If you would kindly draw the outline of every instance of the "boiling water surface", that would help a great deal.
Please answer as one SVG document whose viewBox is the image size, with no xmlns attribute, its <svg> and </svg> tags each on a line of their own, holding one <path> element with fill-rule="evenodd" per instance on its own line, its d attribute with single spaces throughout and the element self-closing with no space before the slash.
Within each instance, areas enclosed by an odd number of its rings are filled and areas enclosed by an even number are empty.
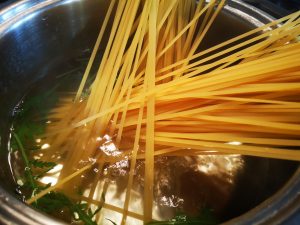
<svg viewBox="0 0 300 225">
<path fill-rule="evenodd" d="M 267 181 L 268 172 L 278 161 L 268 161 L 237 155 L 206 154 L 197 156 L 155 156 L 154 204 L 153 209 L 153 219 L 162 221 L 171 219 L 179 215 L 198 218 L 204 212 L 209 212 L 209 216 L 214 222 L 226 220 L 241 214 L 266 198 L 265 189 L 270 187 L 274 182 Z M 42 186 L 55 185 L 65 164 L 65 152 L 57 148 L 52 148 L 52 143 L 47 142 L 44 135 L 48 125 L 58 121 L 51 119 L 51 114 L 59 106 L 68 102 L 72 102 L 79 84 L 88 59 L 85 55 L 68 61 L 57 67 L 57 75 L 50 74 L 37 82 L 28 90 L 15 108 L 13 114 L 14 119 L 11 128 L 10 162 L 20 198 L 29 198 L 32 193 L 27 189 L 28 179 L 26 171 L 31 170 L 37 183 Z M 101 210 L 94 218 L 101 224 L 111 224 L 111 220 L 119 225 L 122 219 L 122 208 L 124 204 L 131 162 L 129 157 L 119 157 L 122 153 L 122 149 L 117 148 L 114 137 L 107 134 L 99 138 L 99 146 L 98 151 L 108 156 L 115 156 L 116 160 L 112 162 L 106 162 L 100 169 L 97 163 L 91 170 L 86 173 L 79 175 L 78 181 L 64 194 L 75 202 L 82 200 L 89 203 L 89 197 L 103 201 L 91 202 L 91 210 L 97 210 L 97 204 L 102 206 Z M 144 179 L 144 160 L 139 159 L 135 169 L 134 180 L 129 204 L 127 224 L 142 224 Z M 52 215 L 68 222 L 74 221 L 69 210 L 62 209 L 55 212 L 48 212 Z M 45 163 L 29 169 L 24 160 L 24 151 L 31 165 Z M 15 138 L 16 133 L 24 148 L 23 154 Z M 273 190 L 282 185 L 282 182 L 275 182 Z M 96 193 L 91 197 L 89 193 L 92 188 Z M 61 187 L 58 191 L 65 191 L 67 188 Z M 231 142 L 232 145 L 239 145 L 239 142 Z M 88 163 L 83 161 L 82 166 Z M 85 54 L 89 55 L 89 49 Z M 96 160 L 91 157 L 90 161 Z M 85 92 L 86 97 L 89 92 Z"/>
<path fill-rule="evenodd" d="M 158 220 L 165 220 L 173 218 L 177 213 L 184 213 L 190 216 L 197 216 L 203 208 L 209 208 L 215 217 L 221 217 L 232 196 L 239 171 L 243 169 L 244 159 L 238 155 L 204 155 L 202 156 L 159 156 L 155 158 L 155 177 L 153 217 Z M 14 132 L 19 137 L 25 150 L 29 161 L 45 162 L 45 154 L 48 161 L 57 163 L 51 170 L 47 171 L 47 167 L 42 168 L 33 168 L 33 173 L 40 174 L 36 181 L 45 185 L 56 184 L 60 172 L 64 165 L 64 153 L 56 149 L 51 149 L 51 143 L 45 143 L 43 135 L 49 124 L 54 123 L 49 118 L 53 109 L 67 100 L 72 101 L 79 83 L 84 67 L 80 67 L 80 60 L 85 61 L 85 58 L 79 58 L 65 64 L 62 72 L 55 76 L 48 76 L 36 83 L 24 96 L 14 110 L 14 120 L 12 125 L 11 154 L 11 165 L 20 195 L 25 198 L 30 197 L 23 186 L 29 181 L 23 171 L 27 169 L 20 148 L 14 140 Z M 122 213 L 112 210 L 113 206 L 122 208 L 124 203 L 127 183 L 130 167 L 130 158 L 124 158 L 112 163 L 106 163 L 101 172 L 95 167 L 92 171 L 92 175 L 88 174 L 82 175 L 85 185 L 80 185 L 81 195 L 88 195 L 94 177 L 99 177 L 99 182 L 96 188 L 96 193 L 101 193 L 105 182 L 107 188 L 105 195 L 105 205 L 101 210 L 102 218 L 110 218 L 117 223 L 122 219 Z M 127 222 L 142 223 L 136 215 L 142 215 L 143 199 L 144 160 L 138 160 L 135 170 L 134 182 L 129 207 L 130 215 Z M 117 156 L 123 149 L 118 149 L 114 143 L 114 137 L 105 135 L 99 148 L 104 154 Z M 66 220 L 71 219 L 63 212 L 58 212 L 54 215 Z M 72 197 L 79 193 L 65 193 Z M 48 156 L 51 151 L 51 157 Z M 44 174 L 40 175 L 42 170 Z"/>
</svg>

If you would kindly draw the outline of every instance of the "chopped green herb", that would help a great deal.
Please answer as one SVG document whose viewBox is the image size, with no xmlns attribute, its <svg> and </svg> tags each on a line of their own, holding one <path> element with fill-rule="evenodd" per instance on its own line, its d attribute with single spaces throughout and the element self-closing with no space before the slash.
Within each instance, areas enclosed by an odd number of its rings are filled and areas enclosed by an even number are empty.
<svg viewBox="0 0 300 225">
<path fill-rule="evenodd" d="M 48 91 L 42 94 L 37 95 L 25 100 L 24 103 L 20 103 L 17 111 L 14 116 L 14 133 L 16 133 L 26 150 L 35 150 L 33 148 L 35 145 L 35 138 L 39 135 L 43 134 L 45 130 L 45 124 L 40 122 L 45 119 L 48 115 L 50 110 L 58 101 L 58 97 L 55 91 L 59 85 L 57 85 Z M 13 151 L 18 150 L 18 144 L 14 139 L 11 143 L 11 147 Z M 36 146 L 37 150 L 40 147 Z M 47 99 L 47 101 L 44 100 Z"/>
<path fill-rule="evenodd" d="M 44 212 L 49 213 L 56 213 L 64 209 L 68 210 L 74 220 L 82 221 L 86 225 L 97 225 L 93 218 L 101 209 L 103 205 L 101 205 L 93 212 L 91 208 L 88 207 L 87 203 L 73 203 L 67 196 L 62 193 L 56 191 L 52 191 L 47 194 L 32 204 L 33 207 Z M 13 132 L 13 136 L 17 144 L 22 156 L 25 166 L 24 174 L 25 182 L 22 188 L 30 190 L 30 196 L 33 196 L 43 190 L 49 187 L 51 184 L 45 186 L 41 186 L 37 184 L 37 179 L 41 177 L 41 174 L 37 175 L 33 175 L 32 170 L 33 167 L 42 169 L 46 168 L 46 172 L 53 168 L 56 164 L 52 162 L 47 162 L 36 160 L 29 161 L 26 152 L 22 143 L 20 139 L 17 134 Z"/>
<path fill-rule="evenodd" d="M 218 220 L 216 219 L 211 210 L 207 208 L 203 208 L 203 209 L 198 217 L 190 217 L 182 213 L 181 213 L 177 215 L 172 219 L 168 221 L 154 221 L 147 224 L 148 225 L 214 225 L 219 224 Z"/>
<path fill-rule="evenodd" d="M 34 179 L 30 165 L 29 161 L 24 148 L 22 143 L 20 139 L 17 134 L 13 132 L 13 136 L 16 141 L 17 144 L 20 150 L 25 166 L 24 172 L 26 180 L 30 181 L 29 182 L 29 186 L 31 187 L 31 189 L 35 190 L 37 186 L 34 180 Z"/>
<path fill-rule="evenodd" d="M 30 159 L 29 164 L 32 166 L 36 168 L 42 168 L 40 169 L 44 168 L 51 169 L 55 167 L 56 165 L 56 163 L 52 162 L 48 162 L 36 160 L 31 160 Z"/>
<path fill-rule="evenodd" d="M 106 218 L 106 220 L 110 221 L 113 225 L 117 225 L 115 222 L 110 219 Z"/>
</svg>

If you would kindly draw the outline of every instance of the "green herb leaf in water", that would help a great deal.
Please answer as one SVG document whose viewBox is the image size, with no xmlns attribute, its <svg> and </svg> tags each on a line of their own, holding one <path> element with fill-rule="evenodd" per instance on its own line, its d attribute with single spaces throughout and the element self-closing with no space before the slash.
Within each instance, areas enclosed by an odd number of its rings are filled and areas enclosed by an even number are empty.
<svg viewBox="0 0 300 225">
<path fill-rule="evenodd" d="M 86 203 L 73 203 L 67 196 L 62 193 L 56 191 L 52 191 L 36 201 L 32 203 L 32 206 L 41 211 L 51 214 L 57 213 L 59 211 L 64 210 L 68 210 L 74 220 L 78 220 L 82 222 L 86 225 L 97 225 L 93 218 L 101 209 L 102 205 L 100 206 L 93 212 L 91 208 L 90 209 Z M 33 167 L 41 169 L 47 169 L 42 174 L 52 169 L 56 164 L 52 162 L 48 162 L 36 160 L 29 160 L 22 142 L 17 133 L 13 132 L 12 133 L 18 149 L 21 153 L 25 168 L 24 172 L 25 176 L 25 183 L 22 187 L 30 190 L 31 192 L 30 196 L 33 196 L 43 190 L 52 185 L 50 184 L 45 186 L 41 186 L 37 184 L 37 180 L 41 177 L 41 174 L 35 176 L 32 172 Z"/>
<path fill-rule="evenodd" d="M 64 194 L 57 192 L 49 192 L 49 193 L 38 200 L 32 204 L 33 207 L 47 213 L 53 213 L 62 209 L 69 206 L 70 202 L 70 201 Z"/>
<path fill-rule="evenodd" d="M 29 182 L 29 185 L 33 191 L 37 188 L 37 186 L 33 176 L 29 161 L 27 157 L 27 155 L 24 148 L 22 143 L 20 139 L 17 134 L 13 132 L 13 136 L 16 141 L 17 144 L 20 150 L 22 157 L 23 160 L 25 165 L 25 172 L 24 170 L 26 180 L 30 181 Z"/>
<path fill-rule="evenodd" d="M 41 178 L 52 169 L 57 165 L 56 163 L 52 162 L 48 162 L 37 160 L 30 160 L 29 163 L 31 166 L 32 167 L 36 168 L 40 170 L 42 170 L 43 171 L 39 171 L 39 173 L 35 175 L 34 176 L 34 177 L 37 181 L 40 177 Z"/>
<path fill-rule="evenodd" d="M 117 225 L 115 222 L 110 219 L 106 218 L 106 220 L 110 221 L 113 225 Z"/>
<path fill-rule="evenodd" d="M 46 124 L 39 121 L 46 119 L 50 110 L 57 101 L 57 95 L 55 94 L 56 86 L 54 88 L 44 93 L 26 100 L 22 106 L 20 111 L 15 115 L 14 130 L 12 133 L 13 138 L 11 146 L 14 151 L 19 151 L 21 154 L 25 169 L 24 170 L 24 185 L 22 185 L 22 189 L 31 197 L 52 185 L 50 184 L 43 186 L 39 184 L 38 179 L 45 175 L 50 170 L 56 166 L 56 163 L 52 162 L 47 162 L 39 160 L 28 160 L 29 149 L 33 150 L 32 146 L 34 146 L 36 137 L 44 133 Z M 64 211 L 68 213 L 68 220 L 72 218 L 81 222 L 87 225 L 97 225 L 93 218 L 102 208 L 102 204 L 94 211 L 89 207 L 87 203 L 74 202 L 63 193 L 56 191 L 52 191 L 31 204 L 33 207 L 39 210 L 49 214 L 57 215 L 57 212 Z M 32 168 L 36 169 L 34 171 L 40 174 L 33 174 Z"/>
<path fill-rule="evenodd" d="M 203 208 L 202 212 L 201 213 L 198 217 L 190 217 L 186 215 L 181 213 L 177 215 L 172 219 L 168 221 L 154 221 L 147 224 L 148 225 L 215 225 L 219 224 L 218 220 L 216 219 L 211 210 L 207 208 Z"/>
<path fill-rule="evenodd" d="M 85 205 L 84 208 L 82 203 L 77 203 L 79 204 L 72 204 L 70 207 L 70 208 L 73 213 L 77 213 L 78 217 L 78 219 L 84 222 L 84 224 L 89 225 L 96 225 L 98 224 L 94 221 L 93 220 L 93 215 L 88 215 L 90 214 L 86 213 L 86 209 Z"/>
<path fill-rule="evenodd" d="M 74 203 L 64 194 L 60 192 L 54 191 L 52 191 L 47 194 L 32 204 L 32 206 L 39 210 L 40 210 L 49 214 L 52 214 L 62 210 L 68 210 L 74 220 L 83 222 L 86 225 L 96 225 L 96 223 L 93 219 L 94 216 L 101 210 L 102 206 L 98 207 L 94 212 L 92 210 L 88 205 L 87 203 Z"/>
<path fill-rule="evenodd" d="M 14 131 L 18 136 L 18 137 L 22 143 L 26 148 L 26 150 L 30 149 L 32 150 L 35 143 L 35 138 L 39 135 L 43 134 L 45 131 L 45 125 L 47 124 L 40 122 L 46 119 L 48 115 L 51 108 L 57 103 L 58 97 L 55 91 L 59 85 L 56 85 L 50 90 L 36 96 L 34 96 L 24 100 L 24 103 L 20 104 L 18 112 L 14 116 Z M 18 148 L 18 144 L 13 140 L 11 144 L 12 150 L 16 150 Z"/>
<path fill-rule="evenodd" d="M 56 165 L 56 163 L 52 162 L 48 162 L 37 160 L 31 160 L 30 159 L 29 164 L 32 166 L 36 168 L 41 168 L 41 169 L 45 168 L 50 169 L 54 168 Z"/>
</svg>

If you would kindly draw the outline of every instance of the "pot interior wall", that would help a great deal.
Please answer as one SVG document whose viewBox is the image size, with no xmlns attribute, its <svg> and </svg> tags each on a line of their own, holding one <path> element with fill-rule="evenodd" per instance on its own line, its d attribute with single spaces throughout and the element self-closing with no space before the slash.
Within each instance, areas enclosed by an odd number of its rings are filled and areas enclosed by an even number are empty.
<svg viewBox="0 0 300 225">
<path fill-rule="evenodd" d="M 8 192 L 13 193 L 15 185 L 12 178 L 9 165 L 7 143 L 13 108 L 30 87 L 38 80 L 44 77 L 57 75 L 57 70 L 62 68 L 68 61 L 68 65 L 77 57 L 86 52 L 89 53 L 95 41 L 106 7 L 102 0 L 100 5 L 98 0 L 90 0 L 86 1 L 68 1 L 45 8 L 26 17 L 22 17 L 1 35 L 0 42 L 0 130 L 1 145 L 0 158 L 1 163 L 0 174 L 0 183 Z M 254 157 L 245 157 L 246 165 L 244 169 L 239 175 L 239 180 L 232 200 L 223 216 L 224 221 L 242 214 L 272 195 L 286 183 L 298 166 L 298 163 L 288 161 L 258 158 Z M 252 23 L 224 11 L 217 19 L 203 43 L 202 48 L 206 48 L 242 33 L 254 27 Z"/>
</svg>

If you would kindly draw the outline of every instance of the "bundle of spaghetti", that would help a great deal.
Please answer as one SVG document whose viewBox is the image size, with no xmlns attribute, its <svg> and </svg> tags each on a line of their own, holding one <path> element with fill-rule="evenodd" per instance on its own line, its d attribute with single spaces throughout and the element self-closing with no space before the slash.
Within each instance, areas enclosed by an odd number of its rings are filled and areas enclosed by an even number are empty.
<svg viewBox="0 0 300 225">
<path fill-rule="evenodd" d="M 300 33 L 299 12 L 287 16 L 207 49 L 201 50 L 203 40 L 226 1 L 213 0 L 205 5 L 205 1 L 159 0 L 138 0 L 116 1 L 112 0 L 109 6 L 93 51 L 74 101 L 63 101 L 49 114 L 49 119 L 56 122 L 49 124 L 43 142 L 52 144 L 44 153 L 45 161 L 58 151 L 63 155 L 63 166 L 57 186 L 69 192 L 85 180 L 78 176 L 71 176 L 80 168 L 94 168 L 102 172 L 107 165 L 125 159 L 130 160 L 130 168 L 123 209 L 107 204 L 104 206 L 123 214 L 121 223 L 125 225 L 128 214 L 141 219 L 141 215 L 128 211 L 137 160 L 145 160 L 143 221 L 152 221 L 153 201 L 154 165 L 155 155 L 178 156 L 208 154 L 237 154 L 294 160 L 300 160 L 299 141 L 300 120 L 298 115 L 300 110 L 299 96 L 300 92 L 300 44 L 296 41 Z M 89 186 L 89 190 L 81 199 L 92 204 L 100 202 L 109 185 L 103 177 L 95 176 Z M 99 46 L 106 45 L 94 82 L 89 88 L 85 86 L 96 56 Z M 107 136 L 112 137 L 108 141 L 114 145 L 109 149 L 102 148 L 108 142 Z M 109 33 L 108 43 L 103 43 L 103 33 Z M 91 94 L 85 99 L 81 97 L 86 88 Z M 111 27 L 106 26 L 111 18 L 113 18 Z M 67 179 L 62 188 L 60 182 Z"/>
<path fill-rule="evenodd" d="M 157 144 L 183 148 L 187 146 L 198 149 L 216 150 L 227 153 L 230 148 L 232 153 L 261 156 L 266 155 L 270 157 L 290 159 L 299 159 L 299 152 L 278 148 L 278 146 L 292 146 L 296 147 L 300 144 L 297 138 L 300 129 L 298 115 L 300 109 L 298 99 L 300 85 L 299 80 L 299 65 L 298 61 L 300 45 L 296 42 L 281 52 L 279 48 L 276 54 L 267 56 L 263 58 L 224 69 L 210 72 L 210 76 L 197 76 L 190 78 L 191 82 L 180 82 L 173 88 L 166 89 L 162 92 L 156 93 L 157 111 L 155 118 L 156 124 L 155 135 L 155 143 Z M 123 133 L 130 135 L 124 139 L 130 138 L 131 128 L 135 126 L 134 115 L 130 114 L 133 118 L 128 117 L 123 127 L 128 127 L 128 131 Z M 227 144 L 234 141 L 245 143 L 240 146 L 231 146 Z M 196 146 L 194 140 L 208 140 L 215 142 L 199 142 L 199 146 Z M 205 136 L 211 132 L 215 133 L 209 139 Z M 163 108 L 163 106 L 173 104 L 172 108 Z M 177 104 L 176 109 L 173 103 Z M 280 110 L 284 108 L 284 113 Z M 191 140 L 190 145 L 187 140 Z M 248 110 L 252 111 L 250 115 Z"/>
</svg>

